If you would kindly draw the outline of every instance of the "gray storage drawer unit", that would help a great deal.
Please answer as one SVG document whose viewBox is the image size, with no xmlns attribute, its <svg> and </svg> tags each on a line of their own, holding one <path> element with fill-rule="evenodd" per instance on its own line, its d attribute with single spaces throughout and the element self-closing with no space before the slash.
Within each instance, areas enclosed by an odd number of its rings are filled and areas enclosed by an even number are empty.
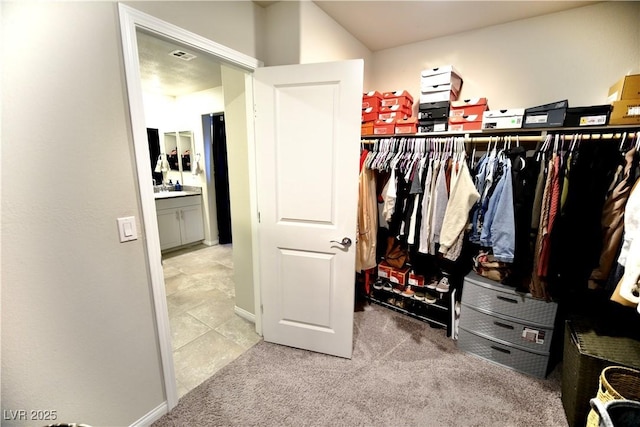
<svg viewBox="0 0 640 427">
<path fill-rule="evenodd" d="M 476 355 L 485 359 L 530 375 L 542 378 L 547 374 L 551 343 L 557 309 L 557 303 L 533 298 L 530 294 L 518 293 L 512 288 L 487 279 L 472 272 L 465 277 L 462 293 L 458 340 L 458 347 L 462 350 Z"/>
</svg>

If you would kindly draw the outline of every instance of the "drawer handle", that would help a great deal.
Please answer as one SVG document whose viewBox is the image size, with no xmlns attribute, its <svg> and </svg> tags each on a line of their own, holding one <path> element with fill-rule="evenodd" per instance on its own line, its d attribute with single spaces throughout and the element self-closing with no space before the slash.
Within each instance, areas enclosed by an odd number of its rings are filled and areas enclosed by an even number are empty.
<svg viewBox="0 0 640 427">
<path fill-rule="evenodd" d="M 519 302 L 515 299 L 509 298 L 501 296 L 497 296 L 498 299 L 507 302 L 516 304 Z"/>
<path fill-rule="evenodd" d="M 506 354 L 511 354 L 511 351 L 509 350 L 498 347 L 492 345 L 491 348 L 495 350 L 499 351 Z"/>
<path fill-rule="evenodd" d="M 513 327 L 515 326 L 511 325 L 496 321 L 494 321 L 494 325 L 507 329 L 513 330 L 515 328 Z"/>
</svg>

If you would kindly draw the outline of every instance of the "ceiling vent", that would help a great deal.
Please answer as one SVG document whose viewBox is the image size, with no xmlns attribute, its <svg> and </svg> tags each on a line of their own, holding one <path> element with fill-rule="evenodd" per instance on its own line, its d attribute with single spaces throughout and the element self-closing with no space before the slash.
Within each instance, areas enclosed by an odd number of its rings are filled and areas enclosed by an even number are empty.
<svg viewBox="0 0 640 427">
<path fill-rule="evenodd" d="M 175 50 L 171 52 L 168 54 L 175 57 L 186 61 L 190 61 L 196 58 L 196 55 L 191 54 L 181 50 Z"/>
</svg>

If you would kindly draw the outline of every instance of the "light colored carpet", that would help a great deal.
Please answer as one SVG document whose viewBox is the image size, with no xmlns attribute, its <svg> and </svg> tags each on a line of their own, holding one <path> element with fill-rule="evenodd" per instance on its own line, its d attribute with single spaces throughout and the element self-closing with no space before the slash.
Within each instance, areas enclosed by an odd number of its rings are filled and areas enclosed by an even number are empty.
<svg viewBox="0 0 640 427">
<path fill-rule="evenodd" d="M 172 426 L 508 426 L 568 426 L 560 399 L 560 373 L 558 368 L 546 380 L 539 380 L 493 364 L 459 351 L 442 329 L 433 329 L 423 323 L 381 307 L 372 305 L 355 314 L 353 358 L 349 360 L 272 344 L 262 341 L 182 398 L 173 410 L 155 423 L 153 427 Z"/>
</svg>

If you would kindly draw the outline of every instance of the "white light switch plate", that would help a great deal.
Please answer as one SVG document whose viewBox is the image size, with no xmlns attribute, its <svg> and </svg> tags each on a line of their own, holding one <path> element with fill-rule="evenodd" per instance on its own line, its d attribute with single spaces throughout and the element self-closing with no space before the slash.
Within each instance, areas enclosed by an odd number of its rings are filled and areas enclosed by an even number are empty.
<svg viewBox="0 0 640 427">
<path fill-rule="evenodd" d="M 135 220 L 135 217 L 132 216 L 130 217 L 117 218 L 120 240 L 120 242 L 124 242 L 138 239 L 137 238 L 137 232 Z"/>
</svg>

